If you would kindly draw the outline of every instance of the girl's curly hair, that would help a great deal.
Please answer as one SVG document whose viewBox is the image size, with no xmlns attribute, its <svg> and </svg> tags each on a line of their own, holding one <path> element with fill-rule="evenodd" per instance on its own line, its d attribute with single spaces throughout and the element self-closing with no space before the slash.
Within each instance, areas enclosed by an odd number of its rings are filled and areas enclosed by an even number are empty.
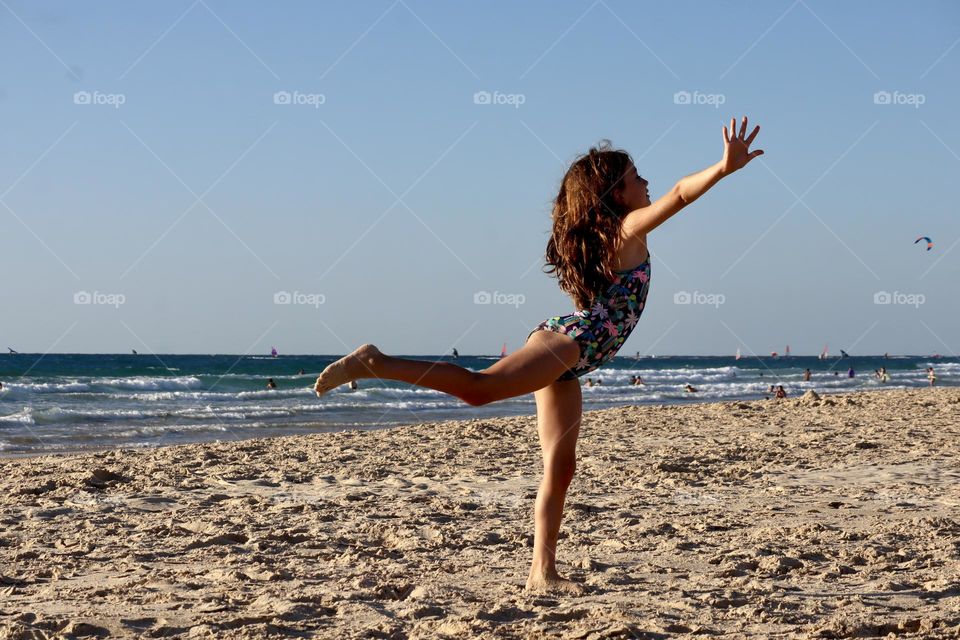
<svg viewBox="0 0 960 640">
<path fill-rule="evenodd" d="M 605 289 L 614 278 L 613 268 L 617 249 L 619 245 L 622 216 L 628 213 L 615 196 L 621 188 L 624 175 L 633 162 L 629 154 L 621 150 L 612 149 L 609 140 L 602 140 L 598 145 L 576 159 L 565 174 L 552 209 L 552 233 L 547 245 L 545 272 L 556 276 L 562 290 L 569 294 L 578 309 L 588 309 L 595 297 Z"/>
</svg>

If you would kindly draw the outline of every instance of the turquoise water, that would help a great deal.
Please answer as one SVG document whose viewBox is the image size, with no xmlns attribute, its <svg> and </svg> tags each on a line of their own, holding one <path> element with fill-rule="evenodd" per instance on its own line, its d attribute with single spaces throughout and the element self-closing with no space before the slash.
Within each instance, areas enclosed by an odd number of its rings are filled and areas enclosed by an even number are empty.
<svg viewBox="0 0 960 640">
<path fill-rule="evenodd" d="M 357 391 L 340 388 L 318 399 L 311 390 L 315 377 L 335 356 L 137 355 L 51 354 L 0 354 L 0 454 L 11 455 L 107 447 L 146 446 L 208 440 L 223 440 L 358 428 L 372 429 L 419 422 L 536 413 L 532 394 L 481 407 L 471 407 L 454 398 L 432 390 L 389 381 L 361 380 Z M 770 384 L 783 384 L 791 397 L 811 388 L 823 392 L 927 386 L 926 366 L 935 366 L 939 385 L 960 386 L 960 359 L 906 356 L 819 360 L 815 357 L 755 358 L 673 356 L 650 358 L 619 357 L 590 377 L 603 381 L 603 385 L 583 388 L 585 410 L 631 404 L 678 403 L 762 398 Z M 455 362 L 478 371 L 491 365 L 496 357 L 462 356 Z M 885 365 L 893 380 L 881 385 L 871 373 Z M 630 386 L 631 375 L 643 376 L 645 386 Z M 810 382 L 802 382 L 803 369 L 809 367 L 814 375 Z M 276 380 L 276 390 L 265 389 L 268 377 Z M 417 359 L 451 361 L 450 357 L 432 356 Z M 852 380 L 846 376 L 851 362 L 857 374 Z M 685 393 L 686 383 L 698 388 L 698 393 Z"/>
</svg>

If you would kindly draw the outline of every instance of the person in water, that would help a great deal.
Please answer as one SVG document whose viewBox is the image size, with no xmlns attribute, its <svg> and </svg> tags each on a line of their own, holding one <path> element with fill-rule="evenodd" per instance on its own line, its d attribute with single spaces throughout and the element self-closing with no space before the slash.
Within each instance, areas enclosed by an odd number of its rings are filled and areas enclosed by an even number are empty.
<svg viewBox="0 0 960 640">
<path fill-rule="evenodd" d="M 650 198 L 647 180 L 639 174 L 628 152 L 612 149 L 606 140 L 575 160 L 564 175 L 552 208 L 552 231 L 546 247 L 546 272 L 556 276 L 561 289 L 572 298 L 576 311 L 546 319 L 533 328 L 522 347 L 481 371 L 473 371 L 449 362 L 429 362 L 389 356 L 368 343 L 323 369 L 314 388 L 319 396 L 354 379 L 369 378 L 397 380 L 445 392 L 475 407 L 533 392 L 536 400 L 538 432 L 543 454 L 543 476 L 536 499 L 533 555 L 527 590 L 581 592 L 583 587 L 561 577 L 556 565 L 556 551 L 566 494 L 576 469 L 576 445 L 581 424 L 582 399 L 579 378 L 610 362 L 634 329 L 644 309 L 652 277 L 647 235 L 701 196 L 721 180 L 739 170 L 764 152 L 749 149 L 760 129 L 748 130 L 748 118 L 743 117 L 738 133 L 735 118 L 723 130 L 723 152 L 721 160 L 703 170 L 682 178 L 654 203 Z"/>
<path fill-rule="evenodd" d="M 811 379 L 811 372 L 809 368 L 808 368 L 804 370 L 803 376 L 803 380 L 806 381 L 810 381 Z"/>
<path fill-rule="evenodd" d="M 267 389 L 268 389 L 272 390 L 277 388 L 277 386 L 275 382 L 272 378 L 269 378 L 266 385 Z"/>
<path fill-rule="evenodd" d="M 784 399 L 788 397 L 783 386 L 781 385 L 777 385 L 775 393 L 775 399 Z"/>
</svg>

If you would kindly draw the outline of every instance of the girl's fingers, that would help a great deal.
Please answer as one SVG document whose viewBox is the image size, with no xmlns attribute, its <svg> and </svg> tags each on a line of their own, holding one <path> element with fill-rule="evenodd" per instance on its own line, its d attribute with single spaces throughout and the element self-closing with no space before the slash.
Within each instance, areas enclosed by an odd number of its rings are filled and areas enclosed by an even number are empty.
<svg viewBox="0 0 960 640">
<path fill-rule="evenodd" d="M 731 140 L 736 137 L 736 122 L 734 117 L 731 117 L 730 126 L 730 136 Z"/>
<path fill-rule="evenodd" d="M 750 153 L 748 157 L 750 159 L 752 159 L 759 156 L 764 154 L 764 152 L 761 148 Z"/>
<path fill-rule="evenodd" d="M 748 117 L 744 116 L 743 117 L 739 134 L 738 138 L 743 139 L 744 137 L 746 132 L 747 122 L 747 118 Z"/>
<path fill-rule="evenodd" d="M 725 143 L 729 143 L 730 141 L 728 134 L 727 127 L 724 125 L 722 129 L 724 141 Z"/>
<path fill-rule="evenodd" d="M 748 146 L 750 145 L 755 138 L 761 128 L 758 124 L 751 133 L 746 139 L 745 141 Z"/>
</svg>

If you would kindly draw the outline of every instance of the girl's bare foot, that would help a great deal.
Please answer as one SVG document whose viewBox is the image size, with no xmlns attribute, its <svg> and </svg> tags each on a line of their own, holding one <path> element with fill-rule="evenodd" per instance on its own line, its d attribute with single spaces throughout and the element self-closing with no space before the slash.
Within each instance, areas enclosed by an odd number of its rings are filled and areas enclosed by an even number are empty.
<svg viewBox="0 0 960 640">
<path fill-rule="evenodd" d="M 561 578 L 556 571 L 548 572 L 538 572 L 532 570 L 527 582 L 526 591 L 534 593 L 547 593 L 573 595 L 582 595 L 586 592 L 584 586 L 579 583 L 569 580 Z"/>
<path fill-rule="evenodd" d="M 375 377 L 375 367 L 378 361 L 384 356 L 373 344 L 364 344 L 351 353 L 326 367 L 317 379 L 315 389 L 318 397 L 332 389 L 357 379 Z"/>
</svg>

